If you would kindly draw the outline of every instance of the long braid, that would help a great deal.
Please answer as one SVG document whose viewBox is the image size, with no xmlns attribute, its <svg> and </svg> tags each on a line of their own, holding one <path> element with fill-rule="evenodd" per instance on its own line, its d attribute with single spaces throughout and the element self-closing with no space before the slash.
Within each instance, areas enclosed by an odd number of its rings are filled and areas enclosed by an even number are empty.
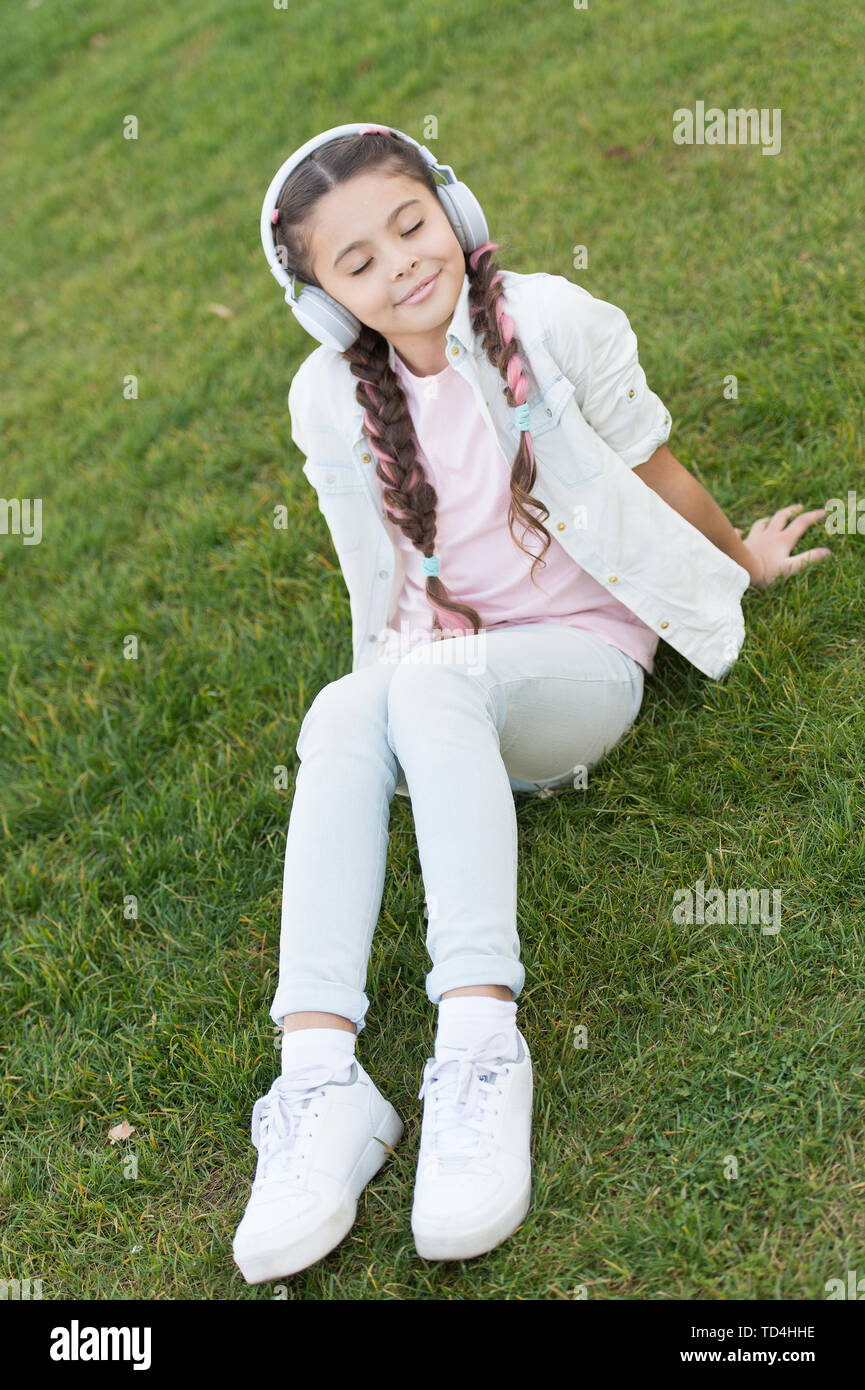
<svg viewBox="0 0 865 1390">
<path fill-rule="evenodd" d="M 470 254 L 469 312 L 476 332 L 482 332 L 481 345 L 490 363 L 500 371 L 507 384 L 503 392 L 510 407 L 524 404 L 529 394 L 529 380 L 514 322 L 508 313 L 502 287 L 502 274 L 493 254 L 499 243 L 487 241 Z M 540 554 L 534 557 L 530 577 L 533 582 L 537 564 L 547 565 L 544 557 L 552 539 L 541 522 L 527 509 L 532 506 L 545 521 L 549 516 L 549 511 L 542 502 L 529 495 L 536 480 L 536 467 L 532 437 L 528 430 L 523 430 L 511 470 L 511 499 L 508 515 L 509 531 L 519 548 L 530 554 L 515 535 L 513 523 L 517 517 L 525 528 L 544 538 Z"/>
<path fill-rule="evenodd" d="M 435 543 L 437 495 L 426 475 L 417 453 L 417 442 L 407 400 L 399 380 L 389 365 L 387 339 L 363 324 L 361 332 L 353 345 L 343 353 L 358 381 L 356 389 L 357 400 L 364 408 L 364 427 L 376 458 L 376 474 L 382 484 L 382 492 L 388 516 L 425 557 L 432 557 Z M 476 610 L 450 596 L 442 581 L 435 574 L 426 577 L 426 593 L 434 608 L 453 622 L 454 614 L 466 618 L 466 630 L 479 630 L 483 624 Z"/>
<path fill-rule="evenodd" d="M 417 454 L 417 442 L 407 401 L 401 383 L 389 365 L 387 339 L 364 324 L 355 343 L 342 353 L 358 380 L 356 395 L 364 410 L 364 428 L 377 461 L 376 468 L 388 517 L 425 556 L 432 556 L 435 544 L 437 495 Z M 529 382 L 513 320 L 507 311 L 501 284 L 501 271 L 492 254 L 498 243 L 487 242 L 468 257 L 470 315 L 476 332 L 482 332 L 482 346 L 491 364 L 501 372 L 506 384 L 502 391 L 510 407 L 523 404 L 529 396 Z M 517 546 L 533 558 L 531 580 L 552 540 L 544 525 L 527 509 L 534 506 L 546 520 L 550 511 L 529 493 L 537 474 L 530 432 L 523 430 L 512 467 L 508 527 Z M 434 609 L 446 619 L 451 628 L 478 632 L 484 623 L 475 609 L 452 596 L 438 575 L 426 576 L 426 593 Z M 513 531 L 517 518 L 527 528 L 545 540 L 540 555 L 530 552 Z M 464 617 L 466 624 L 453 621 Z"/>
</svg>

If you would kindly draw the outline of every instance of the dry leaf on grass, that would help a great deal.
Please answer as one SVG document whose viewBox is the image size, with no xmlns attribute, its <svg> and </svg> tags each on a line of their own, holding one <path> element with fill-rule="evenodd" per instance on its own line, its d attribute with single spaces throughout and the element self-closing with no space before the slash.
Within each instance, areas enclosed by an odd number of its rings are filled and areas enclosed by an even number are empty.
<svg viewBox="0 0 865 1390">
<path fill-rule="evenodd" d="M 135 1128 L 129 1125 L 128 1121 L 124 1120 L 110 1129 L 108 1133 L 108 1138 L 112 1144 L 125 1139 L 131 1136 L 135 1132 Z"/>
</svg>

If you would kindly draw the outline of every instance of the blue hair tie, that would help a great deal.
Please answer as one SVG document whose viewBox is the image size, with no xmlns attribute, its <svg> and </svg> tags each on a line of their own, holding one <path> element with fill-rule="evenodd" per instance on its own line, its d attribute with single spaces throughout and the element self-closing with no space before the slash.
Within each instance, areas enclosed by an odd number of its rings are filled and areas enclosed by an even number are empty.
<svg viewBox="0 0 865 1390">
<path fill-rule="evenodd" d="M 439 561 L 437 556 L 434 555 L 430 557 L 422 557 L 423 568 L 426 575 L 439 576 Z"/>
<path fill-rule="evenodd" d="M 530 419 L 530 410 L 528 404 L 525 403 L 515 408 L 515 418 L 519 431 L 528 430 Z"/>
</svg>

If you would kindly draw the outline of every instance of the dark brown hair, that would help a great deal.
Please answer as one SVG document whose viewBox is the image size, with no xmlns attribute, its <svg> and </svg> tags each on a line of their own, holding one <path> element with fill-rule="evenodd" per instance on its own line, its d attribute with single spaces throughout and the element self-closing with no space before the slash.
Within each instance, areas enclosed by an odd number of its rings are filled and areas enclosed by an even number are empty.
<svg viewBox="0 0 865 1390">
<path fill-rule="evenodd" d="M 358 379 L 355 396 L 365 412 L 364 426 L 377 460 L 376 473 L 381 482 L 387 515 L 425 557 L 434 554 L 437 497 L 417 455 L 417 442 L 408 404 L 399 379 L 389 365 L 387 338 L 364 324 L 354 344 L 341 353 Z M 309 216 L 320 196 L 360 173 L 376 169 L 416 179 L 437 197 L 438 183 L 417 148 L 391 133 L 369 133 L 339 136 L 312 152 L 290 175 L 278 196 L 279 220 L 274 229 L 274 242 L 281 265 L 305 284 L 318 285 L 310 264 Z M 488 242 L 465 257 L 469 282 L 469 310 L 474 330 L 490 363 L 502 373 L 504 397 L 510 407 L 522 404 L 529 396 L 529 372 L 501 287 L 501 271 L 493 256 L 497 243 Z M 534 555 L 530 578 L 552 542 L 548 530 L 529 510 L 531 506 L 546 520 L 550 511 L 529 493 L 537 476 L 530 433 L 523 430 L 511 469 L 508 523 L 512 538 L 524 553 Z M 462 615 L 477 633 L 484 624 L 475 609 L 451 596 L 438 576 L 426 576 L 426 593 L 434 608 L 450 615 Z M 535 555 L 514 535 L 514 518 L 544 540 L 540 555 Z"/>
</svg>

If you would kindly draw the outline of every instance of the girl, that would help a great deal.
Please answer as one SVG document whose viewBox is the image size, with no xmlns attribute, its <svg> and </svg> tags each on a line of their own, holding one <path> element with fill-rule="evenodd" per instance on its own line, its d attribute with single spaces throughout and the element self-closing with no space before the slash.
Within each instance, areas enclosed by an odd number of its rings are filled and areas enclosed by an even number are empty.
<svg viewBox="0 0 865 1390">
<path fill-rule="evenodd" d="M 340 126 L 308 142 L 282 166 L 265 197 L 261 230 L 270 266 L 301 323 L 322 342 L 296 373 L 289 397 L 293 432 L 334 541 L 351 600 L 354 670 L 320 690 L 302 721 L 284 870 L 279 981 L 270 1016 L 283 1026 L 281 1074 L 252 1108 L 252 1138 L 259 1157 L 250 1198 L 233 1243 L 234 1258 L 249 1283 L 296 1273 L 334 1249 L 354 1223 L 358 1196 L 403 1135 L 403 1122 L 355 1057 L 355 1038 L 365 1025 L 367 964 L 383 888 L 391 798 L 410 794 L 428 906 L 428 997 L 439 1008 L 434 1056 L 426 1061 L 419 1097 L 424 1103 L 411 1224 L 417 1251 L 424 1259 L 465 1259 L 489 1251 L 519 1227 L 530 1206 L 531 1059 L 515 1013 L 524 978 L 516 926 L 517 828 L 513 793 L 578 784 L 633 725 L 660 634 L 714 679 L 728 671 L 745 637 L 739 598 L 750 581 L 761 587 L 831 553 L 820 549 L 789 559 L 794 544 L 823 508 L 786 522 L 796 505 L 755 523 L 746 541 L 666 447 L 671 418 L 644 378 L 627 316 L 561 277 L 500 270 L 478 200 L 422 147 L 390 127 Z"/>
</svg>

